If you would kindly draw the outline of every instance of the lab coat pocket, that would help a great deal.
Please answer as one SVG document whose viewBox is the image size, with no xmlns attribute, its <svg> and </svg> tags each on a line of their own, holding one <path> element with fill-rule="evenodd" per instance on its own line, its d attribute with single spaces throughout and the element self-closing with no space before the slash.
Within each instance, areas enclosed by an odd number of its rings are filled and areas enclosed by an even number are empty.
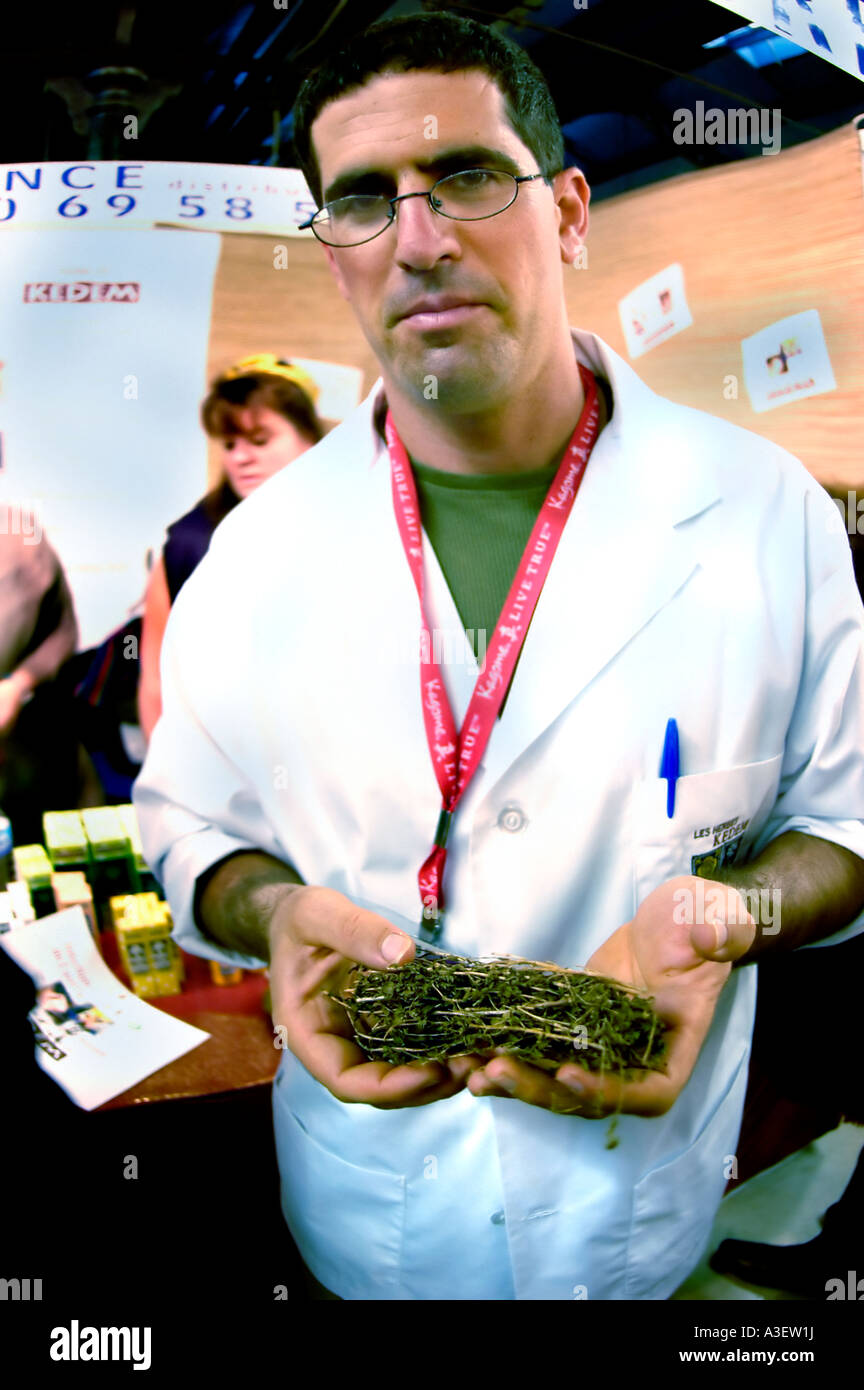
<svg viewBox="0 0 864 1390">
<path fill-rule="evenodd" d="M 363 1168 L 346 1161 L 314 1139 L 299 1116 L 286 1104 L 278 1086 L 274 1092 L 274 1123 L 281 1187 L 283 1213 L 302 1256 L 318 1281 L 345 1299 L 364 1300 L 394 1297 L 401 1273 L 405 1210 L 405 1176 Z"/>
<path fill-rule="evenodd" d="M 750 849 L 776 801 L 783 758 L 782 754 L 767 760 L 679 778 L 676 785 L 673 817 L 667 817 L 667 782 L 658 777 L 634 783 L 632 806 L 633 861 L 637 904 L 657 885 L 677 875 L 697 875 L 708 878 L 721 867 L 746 862 Z"/>
<path fill-rule="evenodd" d="M 647 1173 L 635 1186 L 632 1223 L 628 1254 L 625 1297 L 632 1299 L 667 1299 L 697 1264 L 708 1240 L 727 1180 L 734 1172 L 733 1161 L 748 1077 L 749 1043 L 742 1041 L 737 1063 L 716 1107 L 693 1140 L 684 1150 Z M 686 1115 L 677 1116 L 674 1105 L 669 1114 L 671 1147 L 677 1127 Z"/>
</svg>

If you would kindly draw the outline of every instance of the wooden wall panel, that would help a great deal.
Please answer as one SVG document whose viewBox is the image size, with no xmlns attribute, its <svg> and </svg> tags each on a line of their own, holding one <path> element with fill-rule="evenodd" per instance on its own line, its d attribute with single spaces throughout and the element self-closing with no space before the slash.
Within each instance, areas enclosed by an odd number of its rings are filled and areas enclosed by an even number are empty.
<svg viewBox="0 0 864 1390">
<path fill-rule="evenodd" d="M 861 441 L 864 395 L 864 204 L 858 135 L 851 125 L 775 156 L 764 156 L 681 177 L 604 202 L 595 209 L 589 231 L 587 268 L 567 268 L 564 286 L 572 324 L 592 329 L 629 361 L 616 304 L 622 296 L 676 260 L 682 264 L 693 325 L 632 363 L 649 387 L 668 397 L 725 418 L 774 440 L 797 455 L 822 483 L 843 488 L 864 488 L 864 452 Z M 813 307 L 819 311 L 838 389 L 763 413 L 753 412 L 744 383 L 739 340 L 784 317 Z M 738 399 L 724 399 L 724 377 L 738 376 Z"/>
</svg>

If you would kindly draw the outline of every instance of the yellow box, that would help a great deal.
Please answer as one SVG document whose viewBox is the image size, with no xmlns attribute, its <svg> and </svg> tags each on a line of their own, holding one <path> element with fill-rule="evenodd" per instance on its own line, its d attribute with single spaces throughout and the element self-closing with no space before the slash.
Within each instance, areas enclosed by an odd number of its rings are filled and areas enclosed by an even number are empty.
<svg viewBox="0 0 864 1390">
<path fill-rule="evenodd" d="M 154 893 L 117 895 L 109 901 L 120 955 L 135 992 L 142 998 L 180 993 L 184 974 L 182 959 L 178 949 L 171 936 L 172 919 L 167 905 Z"/>
<path fill-rule="evenodd" d="M 155 892 L 117 895 L 110 898 L 109 903 L 110 913 L 116 929 L 122 927 L 124 932 L 139 931 L 145 933 L 156 931 L 162 933 L 166 926 L 167 905 L 161 902 Z M 167 922 L 169 931 L 171 923 L 168 913 Z"/>
<path fill-rule="evenodd" d="M 148 997 L 170 995 L 180 993 L 182 985 L 182 975 L 175 956 L 176 948 L 169 938 L 132 941 L 121 951 L 121 956 L 134 991 L 140 997 Z"/>
<path fill-rule="evenodd" d="M 50 881 L 53 870 L 51 863 L 43 846 L 39 844 L 15 846 L 12 853 L 16 876 L 19 880 L 26 882 L 30 888 L 50 887 Z"/>
</svg>

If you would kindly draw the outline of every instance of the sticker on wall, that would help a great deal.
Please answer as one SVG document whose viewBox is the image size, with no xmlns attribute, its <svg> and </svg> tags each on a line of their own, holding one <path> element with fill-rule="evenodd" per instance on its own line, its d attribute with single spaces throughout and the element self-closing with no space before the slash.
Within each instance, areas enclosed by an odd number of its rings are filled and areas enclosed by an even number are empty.
<svg viewBox="0 0 864 1390">
<path fill-rule="evenodd" d="M 628 352 L 631 358 L 637 358 L 691 325 L 693 321 L 685 294 L 683 271 L 680 264 L 674 263 L 651 277 L 619 301 L 618 308 Z"/>
<path fill-rule="evenodd" d="M 808 397 L 837 389 L 818 310 L 812 309 L 790 316 L 763 329 L 741 342 L 744 376 L 754 412 L 763 412 Z"/>
</svg>

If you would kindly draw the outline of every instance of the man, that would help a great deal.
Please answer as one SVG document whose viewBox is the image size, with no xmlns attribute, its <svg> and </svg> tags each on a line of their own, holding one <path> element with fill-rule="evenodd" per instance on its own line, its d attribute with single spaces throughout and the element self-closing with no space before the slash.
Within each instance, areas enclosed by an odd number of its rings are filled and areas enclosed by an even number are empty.
<svg viewBox="0 0 864 1390">
<path fill-rule="evenodd" d="M 352 417 L 230 516 L 172 613 L 163 665 L 164 712 L 136 793 L 146 851 L 169 896 L 182 943 L 221 961 L 270 966 L 274 1022 L 288 1044 L 273 1091 L 285 1218 L 314 1277 L 337 1296 L 354 1299 L 667 1298 L 698 1260 L 725 1184 L 743 1107 L 756 973 L 730 964 L 837 934 L 864 905 L 861 611 L 846 550 L 828 530 L 829 499 L 794 459 L 757 437 L 655 397 L 603 342 L 567 327 L 562 278 L 586 237 L 588 190 L 578 169 L 564 169 L 560 132 L 547 88 L 525 55 L 476 23 L 437 14 L 379 25 L 307 81 L 296 106 L 296 142 L 319 211 L 312 226 L 381 366 L 382 379 Z M 422 921 L 446 948 L 469 955 L 505 952 L 594 969 L 649 990 L 673 1028 L 666 1071 L 623 1082 L 567 1064 L 552 1075 L 508 1057 L 392 1067 L 366 1060 L 332 1000 L 352 961 L 378 967 L 412 958 L 414 945 L 392 920 Z M 419 591 L 428 637 L 454 638 L 437 668 L 426 650 L 418 689 Z M 740 894 L 757 887 L 783 915 L 760 928 Z M 680 777 L 656 775 L 673 727 L 680 733 Z M 742 868 L 713 868 L 732 886 L 708 885 L 695 871 L 735 853 Z M 490 635 L 482 672 L 468 640 L 480 627 Z M 620 1108 L 617 1148 L 596 1120 Z M 425 537 L 414 526 L 412 483 L 420 495 Z"/>
<path fill-rule="evenodd" d="M 41 837 L 41 815 L 47 806 L 68 804 L 77 797 L 78 773 L 77 742 L 69 733 L 69 705 L 54 680 L 77 646 L 78 630 L 73 600 L 59 557 L 49 543 L 31 509 L 16 503 L 0 503 L 0 804 L 11 819 L 16 839 L 23 843 Z"/>
<path fill-rule="evenodd" d="M 22 710 L 39 685 L 54 678 L 65 660 L 74 652 L 78 634 L 73 602 L 59 558 L 31 517 L 26 518 L 26 509 L 13 504 L 0 504 L 0 592 L 3 596 L 0 611 L 0 738 L 6 738 L 13 732 Z"/>
</svg>

